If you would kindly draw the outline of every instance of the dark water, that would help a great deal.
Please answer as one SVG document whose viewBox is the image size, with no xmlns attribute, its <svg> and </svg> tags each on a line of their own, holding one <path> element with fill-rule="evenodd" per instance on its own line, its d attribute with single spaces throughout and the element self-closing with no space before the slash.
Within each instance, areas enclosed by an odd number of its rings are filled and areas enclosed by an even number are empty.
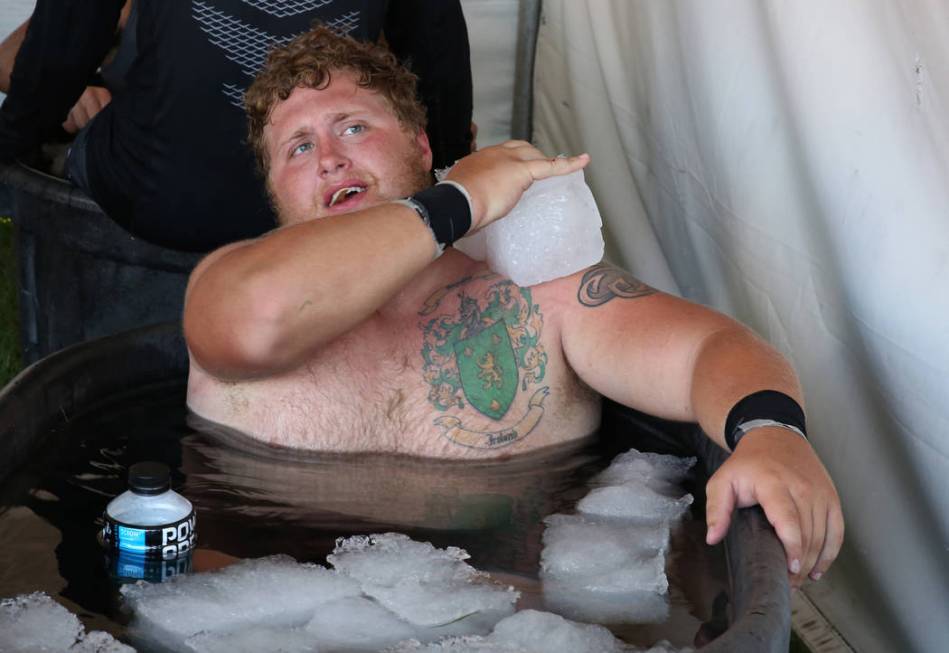
<svg viewBox="0 0 949 653">
<path fill-rule="evenodd" d="M 504 462 L 479 463 L 439 462 L 388 456 L 332 456 L 273 451 L 235 436 L 198 431 L 185 415 L 183 386 L 175 385 L 132 393 L 72 419 L 67 429 L 55 434 L 26 468 L 0 484 L 0 598 L 43 589 L 80 617 L 87 629 L 105 630 L 124 640 L 126 618 L 117 601 L 117 583 L 110 575 L 96 537 L 106 503 L 125 489 L 127 466 L 142 460 L 163 460 L 173 471 L 173 487 L 193 502 L 198 518 L 198 544 L 191 562 L 194 571 L 212 569 L 240 559 L 282 553 L 303 561 L 323 563 L 339 537 L 396 530 L 440 547 L 452 545 L 468 550 L 471 564 L 522 591 L 519 607 L 545 609 L 538 579 L 544 516 L 567 511 L 587 492 L 586 481 L 629 445 L 621 443 L 610 451 L 602 443 L 606 437 L 573 448 Z M 680 646 L 699 644 L 721 630 L 726 602 L 726 571 L 721 549 L 705 547 L 700 483 L 685 486 L 697 497 L 691 515 L 675 530 L 666 569 L 670 582 L 670 617 L 662 624 L 610 627 L 622 639 L 642 646 L 664 638 Z"/>
</svg>

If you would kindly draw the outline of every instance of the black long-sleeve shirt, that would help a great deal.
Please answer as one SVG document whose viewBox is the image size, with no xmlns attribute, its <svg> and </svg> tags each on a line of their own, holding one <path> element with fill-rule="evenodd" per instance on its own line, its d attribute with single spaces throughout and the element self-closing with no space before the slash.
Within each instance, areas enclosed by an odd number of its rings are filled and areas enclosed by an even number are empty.
<svg viewBox="0 0 949 653">
<path fill-rule="evenodd" d="M 109 215 L 135 235 L 151 242 L 181 250 L 207 251 L 229 242 L 259 235 L 276 225 L 249 147 L 245 144 L 246 117 L 242 107 L 243 94 L 271 48 L 307 30 L 317 20 L 357 39 L 375 41 L 383 30 L 390 49 L 420 77 L 419 93 L 428 110 L 429 133 L 437 168 L 465 155 L 470 147 L 471 77 L 466 26 L 458 0 L 137 0 L 135 27 L 136 54 L 126 75 L 124 86 L 88 126 L 86 163 L 92 195 Z M 109 50 L 123 0 L 39 0 L 14 67 L 10 92 L 0 111 L 0 158 L 13 159 L 38 146 L 65 118 Z"/>
</svg>

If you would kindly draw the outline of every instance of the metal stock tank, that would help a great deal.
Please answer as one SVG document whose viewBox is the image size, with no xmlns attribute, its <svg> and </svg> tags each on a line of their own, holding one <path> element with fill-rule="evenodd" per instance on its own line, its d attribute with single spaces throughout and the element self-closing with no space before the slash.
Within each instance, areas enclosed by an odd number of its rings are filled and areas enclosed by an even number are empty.
<svg viewBox="0 0 949 653">
<path fill-rule="evenodd" d="M 95 522 L 110 498 L 124 490 L 125 469 L 134 461 L 154 458 L 171 466 L 176 487 L 193 502 L 203 531 L 194 555 L 193 572 L 208 568 L 208 558 L 237 560 L 280 552 L 315 562 L 331 550 L 336 536 L 401 529 L 415 539 L 466 548 L 474 565 L 522 589 L 522 607 L 536 581 L 543 516 L 573 505 L 586 489 L 580 469 L 589 477 L 608 463 L 613 453 L 590 455 L 572 467 L 560 460 L 499 462 L 476 471 L 463 464 L 433 475 L 434 462 L 322 456 L 270 458 L 258 451 L 213 440 L 189 428 L 184 401 L 188 361 L 178 322 L 133 330 L 68 347 L 29 366 L 0 392 L 0 532 L 14 532 L 28 542 L 11 541 L 0 553 L 0 567 L 12 570 L 0 578 L 0 597 L 41 590 L 78 610 L 86 627 L 125 636 L 125 625 L 116 610 L 115 587 L 102 567 Z M 696 498 L 684 538 L 674 539 L 667 569 L 672 607 L 668 623 L 640 626 L 616 634 L 639 645 L 663 639 L 711 653 L 787 652 L 790 633 L 789 591 L 783 549 L 759 508 L 739 510 L 723 546 L 704 546 L 704 483 L 726 456 L 692 425 L 663 422 L 614 405 L 606 405 L 599 441 L 621 441 L 622 447 L 699 457 L 698 469 L 687 488 Z M 367 501 L 353 500 L 352 489 L 379 486 Z M 401 477 L 398 493 L 381 480 Z M 476 487 L 458 502 L 458 487 Z M 483 472 L 496 475 L 486 484 L 476 478 Z"/>
</svg>

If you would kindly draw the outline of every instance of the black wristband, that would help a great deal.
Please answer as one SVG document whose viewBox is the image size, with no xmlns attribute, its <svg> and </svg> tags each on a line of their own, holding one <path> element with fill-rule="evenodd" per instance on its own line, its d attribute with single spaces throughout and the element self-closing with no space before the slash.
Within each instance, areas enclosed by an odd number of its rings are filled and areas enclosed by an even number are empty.
<svg viewBox="0 0 949 653">
<path fill-rule="evenodd" d="M 423 208 L 425 213 L 422 217 L 428 224 L 435 236 L 436 242 L 447 246 L 464 236 L 471 227 L 471 210 L 468 198 L 460 189 L 449 183 L 440 183 L 419 192 L 411 196 L 412 200 Z"/>
<path fill-rule="evenodd" d="M 806 438 L 805 415 L 803 409 L 794 399 L 783 393 L 771 390 L 764 390 L 749 395 L 737 402 L 728 415 L 725 426 L 725 440 L 732 452 L 746 431 L 742 426 L 757 420 L 774 423 L 773 425 L 791 429 Z"/>
</svg>

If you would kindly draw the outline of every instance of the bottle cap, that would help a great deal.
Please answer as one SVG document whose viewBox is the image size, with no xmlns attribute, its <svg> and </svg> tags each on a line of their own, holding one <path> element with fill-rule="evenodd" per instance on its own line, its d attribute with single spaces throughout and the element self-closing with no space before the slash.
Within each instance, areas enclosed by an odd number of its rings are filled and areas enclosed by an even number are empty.
<svg viewBox="0 0 949 653">
<path fill-rule="evenodd" d="M 129 469 L 128 483 L 131 491 L 141 495 L 154 495 L 163 493 L 171 488 L 169 466 L 159 462 L 150 461 L 133 464 Z"/>
</svg>

